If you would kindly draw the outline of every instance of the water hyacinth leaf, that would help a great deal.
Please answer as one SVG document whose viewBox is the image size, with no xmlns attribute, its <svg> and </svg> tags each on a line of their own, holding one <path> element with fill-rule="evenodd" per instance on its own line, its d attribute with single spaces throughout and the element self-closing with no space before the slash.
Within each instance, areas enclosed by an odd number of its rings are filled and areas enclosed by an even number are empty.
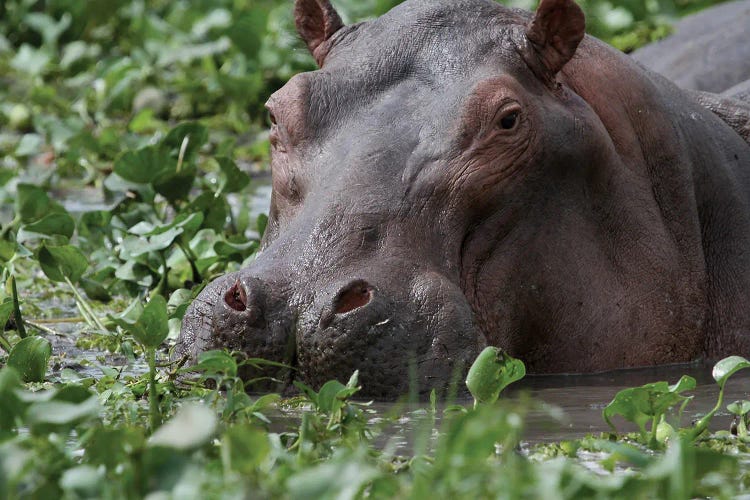
<svg viewBox="0 0 750 500">
<path fill-rule="evenodd" d="M 92 396 L 80 403 L 73 403 L 54 400 L 37 402 L 30 405 L 27 410 L 26 415 L 26 419 L 32 428 L 32 432 L 36 434 L 42 435 L 46 433 L 71 427 L 98 417 L 101 409 L 97 396 Z"/>
<path fill-rule="evenodd" d="M 23 223 L 28 223 L 36 221 L 52 213 L 65 212 L 64 208 L 57 203 L 51 200 L 45 190 L 35 185 L 21 183 L 16 186 L 15 210 L 17 215 Z"/>
<path fill-rule="evenodd" d="M 252 474 L 266 459 L 271 449 L 269 441 L 266 433 L 254 426 L 246 424 L 240 424 L 229 427 L 222 438 L 222 448 L 229 462 L 229 467 L 234 470 L 243 474 Z"/>
<path fill-rule="evenodd" d="M 19 229 L 16 237 L 17 241 L 22 242 L 43 237 L 48 237 L 54 235 L 61 235 L 67 238 L 71 238 L 75 229 L 75 221 L 68 213 L 63 212 L 48 214 L 38 221 L 26 224 Z"/>
<path fill-rule="evenodd" d="M 235 255 L 239 256 L 243 258 L 253 254 L 258 249 L 259 245 L 257 241 L 252 240 L 242 243 L 234 243 L 226 241 L 217 241 L 214 245 L 213 249 L 219 256 L 228 257 Z"/>
<path fill-rule="evenodd" d="M 662 415 L 673 406 L 691 399 L 680 394 L 685 391 L 696 388 L 696 380 L 692 377 L 684 376 L 675 384 L 670 386 L 664 381 L 646 384 L 640 387 L 630 388 L 619 391 L 603 411 L 603 418 L 611 428 L 616 429 L 610 418 L 619 415 L 638 426 L 641 432 L 645 433 L 645 425 L 651 420 Z"/>
<path fill-rule="evenodd" d="M 268 216 L 263 213 L 258 215 L 256 222 L 256 226 L 259 237 L 262 238 L 265 232 L 268 222 Z"/>
<path fill-rule="evenodd" d="M 203 220 L 203 216 L 200 212 L 190 214 L 181 214 L 171 223 L 154 227 L 141 221 L 128 230 L 132 233 L 136 234 L 140 237 L 126 237 L 121 246 L 121 258 L 134 258 L 150 252 L 164 250 L 174 243 L 177 238 L 184 234 L 184 239 L 190 239 L 199 229 Z"/>
<path fill-rule="evenodd" d="M 744 400 L 740 401 L 736 401 L 727 405 L 727 410 L 735 415 L 741 416 L 750 413 L 750 401 Z"/>
<path fill-rule="evenodd" d="M 114 172 L 124 180 L 139 184 L 149 184 L 160 175 L 169 169 L 169 165 L 173 162 L 163 150 L 156 146 L 148 146 L 135 151 L 128 151 L 124 153 L 115 161 L 114 168 Z"/>
<path fill-rule="evenodd" d="M 215 158 L 220 168 L 221 176 L 219 184 L 219 192 L 226 193 L 233 193 L 241 191 L 249 184 L 250 180 L 249 176 L 240 170 L 232 159 L 225 157 Z"/>
<path fill-rule="evenodd" d="M 237 376 L 238 370 L 237 362 L 231 355 L 224 351 L 216 350 L 201 352 L 198 357 L 198 362 L 194 366 L 183 368 L 182 371 L 195 371 L 204 372 L 208 374 L 215 374 L 233 378 Z"/>
<path fill-rule="evenodd" d="M 252 8 L 242 16 L 237 18 L 227 31 L 227 35 L 235 46 L 250 60 L 256 60 L 261 46 L 263 37 L 266 31 L 266 26 L 268 13 L 267 8 L 259 7 Z"/>
<path fill-rule="evenodd" d="M 510 384 L 519 380 L 525 376 L 525 366 L 522 361 L 513 358 L 501 349 L 491 346 L 486 348 L 481 352 L 472 365 L 467 375 L 466 385 L 477 403 L 494 403 L 498 398 L 501 391 Z"/>
<path fill-rule="evenodd" d="M 194 404 L 187 404 L 181 408 L 173 418 L 157 429 L 148 441 L 149 446 L 154 446 L 166 447 L 184 451 L 196 448 L 208 442 L 214 436 L 218 422 L 218 419 L 213 411 L 205 406 Z"/>
<path fill-rule="evenodd" d="M 41 337 L 32 336 L 22 339 L 13 346 L 7 360 L 7 365 L 15 369 L 20 375 L 24 382 L 42 382 L 45 377 L 48 365 L 52 352 L 52 347 L 48 340 Z"/>
<path fill-rule="evenodd" d="M 193 186 L 197 172 L 196 167 L 192 164 L 182 165 L 179 170 L 169 171 L 160 174 L 153 182 L 154 189 L 168 200 L 173 203 L 187 198 Z"/>
<path fill-rule="evenodd" d="M 14 311 L 14 303 L 12 297 L 6 297 L 0 305 L 0 327 L 5 327 Z"/>
<path fill-rule="evenodd" d="M 15 428 L 16 422 L 16 417 L 22 416 L 25 411 L 26 405 L 18 398 L 16 390 L 21 387 L 21 379 L 18 371 L 7 365 L 0 370 L 0 408 L 3 408 L 0 412 L 0 438 L 2 438 L 3 433 L 11 431 Z"/>
<path fill-rule="evenodd" d="M 301 499 L 350 499 L 363 497 L 362 491 L 370 483 L 382 474 L 378 469 L 370 465 L 363 451 L 359 451 L 354 455 L 341 453 L 331 460 L 311 468 L 302 471 L 290 477 L 287 483 L 290 498 Z"/>
<path fill-rule="evenodd" d="M 183 228 L 176 228 L 172 227 L 169 230 L 146 239 L 142 237 L 126 237 L 121 244 L 121 252 L 120 257 L 127 260 L 132 259 L 151 252 L 157 252 L 168 248 L 183 231 Z"/>
<path fill-rule="evenodd" d="M 4 261 L 6 262 L 13 258 L 16 253 L 17 245 L 16 243 L 11 241 L 0 239 L 0 261 Z"/>
<path fill-rule="evenodd" d="M 88 389 L 78 383 L 71 383 L 73 384 L 68 384 L 61 387 L 55 391 L 51 399 L 57 401 L 67 402 L 77 404 L 82 403 L 90 398 L 94 394 Z"/>
<path fill-rule="evenodd" d="M 134 426 L 117 428 L 107 427 L 96 427 L 86 445 L 86 456 L 89 463 L 105 465 L 109 470 L 113 469 L 119 465 L 127 462 L 130 458 L 128 451 L 140 449 L 144 446 L 145 438 L 143 428 Z"/>
<path fill-rule="evenodd" d="M 225 199 L 221 197 L 217 198 L 214 192 L 209 191 L 205 191 L 190 201 L 187 211 L 198 212 L 203 214 L 205 219 L 202 225 L 205 228 L 209 228 L 217 232 L 223 232 L 225 227 L 229 212 L 229 208 Z"/>
<path fill-rule="evenodd" d="M 327 413 L 331 413 L 337 410 L 341 403 L 341 401 L 337 396 L 342 392 L 348 388 L 336 380 L 330 380 L 323 385 L 318 393 L 317 404 L 319 410 Z"/>
<path fill-rule="evenodd" d="M 175 319 L 181 320 L 183 317 L 189 305 L 192 301 L 194 297 L 192 291 L 185 288 L 176 289 L 171 295 L 167 303 L 167 308 L 170 320 Z"/>
<path fill-rule="evenodd" d="M 108 302 L 113 299 L 105 287 L 98 281 L 87 278 L 82 278 L 80 281 L 80 285 L 88 297 L 93 300 L 97 300 L 101 302 Z"/>
<path fill-rule="evenodd" d="M 66 281 L 66 278 L 75 283 L 79 280 L 88 267 L 88 261 L 86 257 L 78 247 L 70 245 L 54 246 L 41 245 L 37 257 L 41 267 L 46 276 L 53 281 L 60 282 Z"/>
<path fill-rule="evenodd" d="M 97 468 L 91 465 L 80 465 L 64 471 L 60 479 L 60 487 L 69 494 L 76 498 L 82 497 L 87 498 L 96 497 L 100 491 L 104 471 Z"/>
<path fill-rule="evenodd" d="M 176 126 L 169 132 L 162 142 L 162 144 L 166 149 L 176 156 L 180 154 L 181 148 L 185 150 L 182 152 L 184 160 L 192 157 L 206 142 L 208 138 L 208 130 L 201 124 L 194 122 L 187 122 Z"/>
<path fill-rule="evenodd" d="M 165 339 L 169 332 L 168 317 L 166 307 L 166 301 L 164 297 L 160 295 L 155 295 L 144 308 L 143 312 L 140 317 L 138 323 L 141 328 L 135 329 L 132 332 L 137 341 L 145 346 L 154 348 L 159 346 Z"/>
<path fill-rule="evenodd" d="M 725 358 L 716 363 L 712 371 L 712 376 L 719 386 L 722 389 L 730 376 L 742 369 L 750 367 L 750 361 L 740 356 L 732 356 Z"/>
</svg>

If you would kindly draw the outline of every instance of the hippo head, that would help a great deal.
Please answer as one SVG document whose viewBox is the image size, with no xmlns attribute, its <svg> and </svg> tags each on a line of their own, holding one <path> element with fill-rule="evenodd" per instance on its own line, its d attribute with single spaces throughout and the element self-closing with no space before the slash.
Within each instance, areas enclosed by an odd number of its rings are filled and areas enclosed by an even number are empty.
<svg viewBox="0 0 750 500">
<path fill-rule="evenodd" d="M 489 342 L 518 352 L 518 293 L 508 274 L 523 258 L 523 247 L 502 265 L 504 242 L 531 234 L 539 226 L 540 214 L 555 183 L 587 170 L 583 159 L 603 156 L 605 136 L 586 103 L 560 83 L 559 72 L 574 54 L 584 35 L 584 17 L 571 0 L 543 0 L 535 16 L 485 0 L 409 0 L 374 21 L 345 26 L 328 0 L 296 0 L 296 26 L 321 69 L 295 76 L 268 100 L 273 184 L 269 221 L 258 256 L 248 268 L 215 280 L 202 291 L 186 314 L 176 353 L 193 357 L 204 349 L 225 347 L 292 366 L 294 370 L 274 375 L 318 386 L 330 379 L 345 380 L 358 368 L 364 395 L 393 398 L 416 382 L 421 392 L 451 383 Z M 521 232 L 516 229 L 531 218 L 531 229 Z"/>
</svg>

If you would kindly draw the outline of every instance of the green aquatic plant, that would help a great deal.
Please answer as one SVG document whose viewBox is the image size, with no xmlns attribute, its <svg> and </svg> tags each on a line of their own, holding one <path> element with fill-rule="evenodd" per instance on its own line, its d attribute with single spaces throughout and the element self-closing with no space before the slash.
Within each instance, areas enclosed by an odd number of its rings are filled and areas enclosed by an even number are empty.
<svg viewBox="0 0 750 500">
<path fill-rule="evenodd" d="M 602 412 L 603 419 L 612 429 L 617 430 L 611 420 L 613 416 L 618 415 L 637 425 L 642 441 L 653 448 L 658 448 L 669 437 L 675 434 L 674 429 L 666 422 L 665 417 L 668 409 L 680 404 L 679 415 L 680 415 L 693 396 L 685 396 L 681 393 L 695 389 L 697 383 L 693 377 L 684 376 L 675 384 L 670 386 L 667 382 L 657 382 L 619 391 Z M 719 361 L 713 366 L 712 375 L 720 389 L 715 407 L 696 422 L 694 426 L 678 430 L 688 441 L 693 441 L 706 431 L 714 415 L 722 407 L 725 384 L 734 373 L 750 366 L 750 362 L 739 356 L 730 356 Z M 645 427 L 650 422 L 650 431 Z"/>
<path fill-rule="evenodd" d="M 473 397 L 475 408 L 479 403 L 490 404 L 495 402 L 504 388 L 510 384 L 524 378 L 526 371 L 523 362 L 510 356 L 500 348 L 489 346 L 480 353 L 470 368 L 466 378 L 466 385 Z"/>
<path fill-rule="evenodd" d="M 642 439 L 653 447 L 658 446 L 657 434 L 661 424 L 664 431 L 664 417 L 667 411 L 674 406 L 680 404 L 680 415 L 686 405 L 693 397 L 680 394 L 692 390 L 697 386 L 694 377 L 684 376 L 675 384 L 670 386 L 667 382 L 650 383 L 639 387 L 625 389 L 618 392 L 610 403 L 603 409 L 602 416 L 606 423 L 614 430 L 616 429 L 611 420 L 613 416 L 618 415 L 637 425 Z M 650 432 L 645 426 L 650 422 Z"/>
</svg>

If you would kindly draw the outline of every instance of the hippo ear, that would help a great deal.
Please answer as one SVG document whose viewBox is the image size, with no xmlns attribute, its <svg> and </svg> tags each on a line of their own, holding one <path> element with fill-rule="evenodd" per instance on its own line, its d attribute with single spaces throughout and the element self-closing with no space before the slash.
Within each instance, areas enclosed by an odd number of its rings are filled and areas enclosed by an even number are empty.
<svg viewBox="0 0 750 500">
<path fill-rule="evenodd" d="M 322 66 L 329 49 L 328 41 L 332 35 L 342 27 L 343 23 L 340 17 L 328 0 L 296 0 L 294 11 L 295 21 L 297 31 L 306 43 L 309 49 L 319 66 Z"/>
<path fill-rule="evenodd" d="M 541 0 L 540 4 L 533 19 L 526 27 L 526 35 L 546 70 L 554 77 L 573 56 L 585 33 L 585 16 L 577 4 L 572 0 Z"/>
</svg>

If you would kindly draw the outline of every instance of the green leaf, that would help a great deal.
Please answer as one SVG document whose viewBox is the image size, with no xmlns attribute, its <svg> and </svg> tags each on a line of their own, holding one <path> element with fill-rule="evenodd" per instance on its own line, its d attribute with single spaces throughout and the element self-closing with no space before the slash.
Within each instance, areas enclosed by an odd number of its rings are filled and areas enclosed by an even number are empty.
<svg viewBox="0 0 750 500">
<path fill-rule="evenodd" d="M 664 381 L 646 384 L 640 387 L 630 388 L 619 391 L 603 411 L 603 418 L 611 428 L 616 429 L 610 418 L 618 414 L 630 422 L 636 423 L 642 434 L 646 432 L 645 426 L 649 421 L 662 416 L 669 408 L 679 403 L 685 402 L 689 398 L 679 393 L 694 389 L 696 385 L 695 378 L 688 376 L 684 376 L 675 384 L 670 386 Z"/>
<path fill-rule="evenodd" d="M 167 310 L 166 309 L 166 301 L 164 297 L 160 295 L 156 295 L 148 303 L 145 307 L 138 321 L 138 323 L 141 328 L 133 330 L 132 332 L 138 342 L 145 346 L 154 348 L 159 346 L 165 339 L 169 331 Z"/>
<path fill-rule="evenodd" d="M 182 371 L 193 371 L 204 372 L 209 375 L 213 374 L 220 375 L 232 378 L 236 377 L 238 372 L 238 368 L 236 360 L 230 355 L 224 351 L 216 350 L 211 350 L 200 353 L 198 357 L 198 361 L 196 365 L 188 367 L 182 369 Z"/>
<path fill-rule="evenodd" d="M 8 358 L 7 365 L 17 370 L 21 377 L 26 382 L 42 382 L 46 374 L 48 363 L 52 353 L 52 348 L 49 341 L 41 337 L 32 336 L 22 339 L 12 348 Z"/>
<path fill-rule="evenodd" d="M 195 154 L 206 142 L 208 138 L 208 130 L 202 125 L 196 122 L 187 122 L 178 125 L 169 131 L 169 132 L 162 142 L 163 146 L 168 150 L 177 155 L 183 146 L 183 142 L 187 139 L 187 143 L 185 147 L 184 158 L 187 159 Z"/>
<path fill-rule="evenodd" d="M 113 299 L 105 287 L 98 281 L 87 278 L 82 278 L 80 281 L 80 285 L 88 297 L 93 300 L 97 300 L 101 302 L 108 302 Z"/>
<path fill-rule="evenodd" d="M 750 361 L 740 356 L 732 356 L 725 358 L 716 363 L 712 371 L 712 376 L 719 386 L 722 389 L 730 376 L 742 369 L 750 367 Z"/>
<path fill-rule="evenodd" d="M 228 457 L 230 468 L 242 474 L 248 475 L 253 473 L 266 459 L 271 449 L 267 434 L 263 431 L 253 426 L 245 424 L 238 424 L 228 428 L 222 439 L 222 447 Z"/>
<path fill-rule="evenodd" d="M 26 413 L 28 422 L 32 428 L 32 432 L 42 435 L 51 431 L 56 428 L 66 428 L 94 418 L 98 417 L 101 408 L 97 396 L 93 395 L 86 400 L 80 403 L 73 403 L 65 401 L 59 401 L 54 399 L 47 401 L 42 401 L 31 404 Z"/>
<path fill-rule="evenodd" d="M 728 411 L 735 415 L 742 416 L 746 414 L 750 413 L 750 401 L 744 400 L 740 401 L 736 401 L 726 406 Z"/>
<path fill-rule="evenodd" d="M 173 203 L 187 198 L 193 186 L 197 172 L 196 166 L 192 165 L 185 165 L 178 171 L 171 171 L 160 174 L 153 182 L 154 189 L 168 200 Z"/>
<path fill-rule="evenodd" d="M 222 175 L 219 184 L 219 192 L 224 193 L 233 193 L 241 191 L 249 184 L 250 180 L 249 176 L 238 168 L 233 160 L 227 157 L 220 157 L 215 159 L 218 163 Z"/>
<path fill-rule="evenodd" d="M 20 242 L 55 235 L 61 235 L 67 238 L 71 238 L 75 229 L 75 220 L 67 213 L 59 212 L 61 213 L 52 213 L 33 223 L 26 224 L 19 229 L 16 239 Z"/>
<path fill-rule="evenodd" d="M 17 394 L 17 389 L 21 389 L 21 380 L 18 371 L 9 366 L 5 366 L 0 371 L 0 407 L 3 411 L 0 411 L 0 443 L 4 434 L 11 432 L 16 428 L 16 420 L 22 416 L 25 412 L 26 404 L 21 401 Z"/>
<path fill-rule="evenodd" d="M 127 181 L 142 184 L 149 184 L 160 175 L 169 170 L 170 165 L 174 163 L 162 149 L 155 146 L 148 146 L 135 151 L 128 151 L 123 154 L 115 161 L 114 168 L 114 173 Z"/>
<path fill-rule="evenodd" d="M 214 412 L 205 406 L 193 404 L 187 404 L 180 408 L 176 416 L 157 429 L 148 441 L 149 446 L 167 447 L 179 450 L 189 450 L 194 449 L 208 442 L 213 436 L 216 430 L 218 420 Z"/>
<path fill-rule="evenodd" d="M 64 282 L 66 278 L 74 283 L 79 280 L 88 267 L 88 260 L 81 250 L 77 247 L 71 245 L 53 246 L 42 245 L 39 250 L 37 257 L 43 271 L 47 277 L 53 281 L 60 282 Z"/>
<path fill-rule="evenodd" d="M 259 238 L 262 238 L 265 232 L 268 222 L 268 217 L 265 213 L 260 213 L 256 220 L 256 226 Z"/>
<path fill-rule="evenodd" d="M 8 321 L 9 321 L 10 317 L 14 310 L 14 303 L 12 297 L 6 297 L 0 305 L 0 332 L 4 328 Z"/>
<path fill-rule="evenodd" d="M 501 391 L 510 384 L 521 379 L 525 376 L 525 366 L 522 361 L 513 358 L 504 351 L 496 347 L 490 346 L 482 351 L 471 366 L 466 379 L 466 385 L 477 403 L 494 403 L 498 398 Z"/>
<path fill-rule="evenodd" d="M 16 190 L 15 209 L 22 222 L 34 222 L 52 213 L 67 213 L 58 203 L 51 200 L 46 192 L 41 188 L 34 185 L 21 183 L 17 185 Z"/>
<path fill-rule="evenodd" d="M 317 406 L 319 410 L 328 413 L 335 411 L 340 403 L 336 396 L 347 387 L 335 380 L 330 380 L 323 385 L 318 394 Z"/>
<path fill-rule="evenodd" d="M 235 46 L 250 60 L 257 60 L 263 37 L 266 31 L 268 13 L 266 9 L 259 7 L 251 9 L 246 13 L 237 19 L 227 31 L 227 35 Z"/>
</svg>

